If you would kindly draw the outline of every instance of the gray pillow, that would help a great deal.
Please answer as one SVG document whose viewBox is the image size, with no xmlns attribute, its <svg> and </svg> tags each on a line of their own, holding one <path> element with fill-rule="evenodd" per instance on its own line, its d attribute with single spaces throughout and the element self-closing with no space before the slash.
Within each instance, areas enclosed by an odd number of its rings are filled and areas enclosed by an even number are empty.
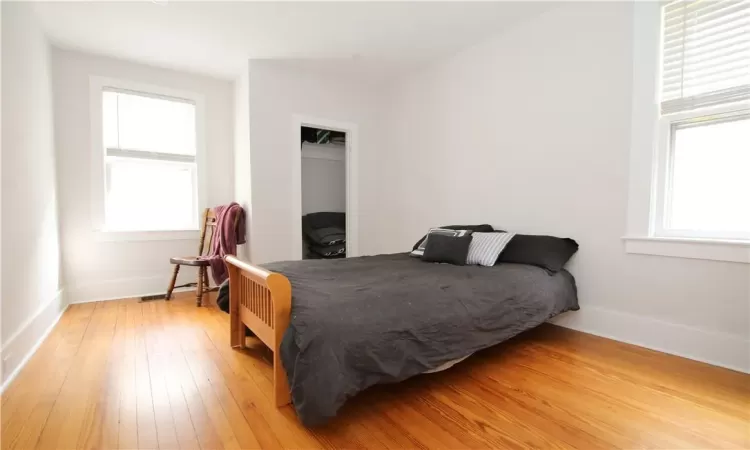
<svg viewBox="0 0 750 450">
<path fill-rule="evenodd" d="M 431 234 L 429 238 L 423 254 L 421 258 L 423 261 L 430 262 L 445 263 L 462 266 L 466 264 L 466 261 L 473 235 L 469 234 L 462 236 L 453 236 L 438 234 Z"/>
<path fill-rule="evenodd" d="M 424 253 L 425 248 L 429 237 L 434 234 L 449 236 L 458 237 L 464 236 L 473 232 L 466 230 L 459 230 L 443 228 L 431 228 L 428 233 L 414 249 L 409 255 L 416 257 L 421 257 Z"/>
<path fill-rule="evenodd" d="M 500 232 L 482 233 L 472 233 L 472 239 L 466 262 L 467 265 L 472 265 L 493 266 L 501 253 L 511 240 L 515 233 Z"/>
<path fill-rule="evenodd" d="M 478 225 L 455 225 L 441 226 L 436 228 L 455 230 L 468 230 L 474 232 L 482 232 L 503 231 L 501 230 L 495 230 L 491 225 L 487 224 L 480 224 Z M 427 236 L 425 235 L 418 241 L 413 246 L 412 250 L 416 250 L 423 242 Z"/>
</svg>

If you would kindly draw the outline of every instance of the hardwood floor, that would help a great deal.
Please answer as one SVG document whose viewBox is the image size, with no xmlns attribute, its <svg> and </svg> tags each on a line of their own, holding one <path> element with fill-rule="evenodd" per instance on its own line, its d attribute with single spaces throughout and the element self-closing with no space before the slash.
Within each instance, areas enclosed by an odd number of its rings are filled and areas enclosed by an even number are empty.
<svg viewBox="0 0 750 450">
<path fill-rule="evenodd" d="M 272 404 L 271 371 L 266 359 L 270 354 L 259 344 L 241 353 L 229 347 L 228 315 L 212 307 L 196 308 L 191 298 L 181 300 L 142 303 L 132 300 L 71 305 L 52 333 L 3 396 L 0 437 L 3 449 L 152 448 L 409 448 L 750 448 L 750 376 L 549 325 L 545 325 L 472 357 L 444 373 L 419 376 L 396 385 L 375 387 L 351 400 L 327 426 L 309 430 L 300 425 L 291 406 L 277 410 Z"/>
</svg>

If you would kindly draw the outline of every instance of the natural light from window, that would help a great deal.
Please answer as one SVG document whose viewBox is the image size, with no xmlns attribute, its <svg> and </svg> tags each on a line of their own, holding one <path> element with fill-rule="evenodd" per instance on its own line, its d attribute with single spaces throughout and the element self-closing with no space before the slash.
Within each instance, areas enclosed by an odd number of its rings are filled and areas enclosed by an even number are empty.
<svg viewBox="0 0 750 450">
<path fill-rule="evenodd" d="M 674 139 L 672 161 L 672 180 L 670 205 L 666 219 L 668 229 L 735 233 L 750 232 L 750 116 L 743 119 L 673 128 Z"/>
<path fill-rule="evenodd" d="M 108 231 L 165 231 L 198 229 L 196 146 L 196 120 L 195 105 L 187 101 L 105 89 L 103 93 L 103 138 L 105 151 L 106 179 L 105 206 L 105 226 Z"/>
</svg>

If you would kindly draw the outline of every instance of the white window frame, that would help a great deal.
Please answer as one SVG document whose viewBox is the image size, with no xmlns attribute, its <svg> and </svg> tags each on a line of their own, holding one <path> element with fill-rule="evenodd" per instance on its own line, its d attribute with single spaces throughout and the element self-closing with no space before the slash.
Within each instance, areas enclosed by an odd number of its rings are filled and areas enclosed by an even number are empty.
<svg viewBox="0 0 750 450">
<path fill-rule="evenodd" d="M 671 130 L 673 125 L 709 115 L 743 114 L 750 106 L 741 103 L 661 116 L 658 95 L 660 83 L 660 55 L 662 2 L 634 2 L 633 7 L 633 63 L 630 155 L 629 164 L 628 218 L 626 234 L 623 236 L 625 251 L 629 253 L 746 263 L 750 264 L 750 238 L 716 233 L 705 234 L 666 229 L 663 225 L 670 171 L 668 166 L 671 156 Z"/>
<path fill-rule="evenodd" d="M 104 77 L 90 76 L 90 119 L 91 165 L 90 169 L 91 179 L 91 212 L 92 228 L 98 241 L 138 241 L 161 240 L 193 240 L 198 238 L 200 226 L 199 218 L 206 206 L 205 125 L 205 98 L 201 94 L 143 83 Z M 103 116 L 102 95 L 105 89 L 134 92 L 135 94 L 170 99 L 178 98 L 192 102 L 195 106 L 196 120 L 196 154 L 195 159 L 197 170 L 197 209 L 196 228 L 183 230 L 147 231 L 126 231 L 106 230 L 106 151 L 103 140 Z"/>
<path fill-rule="evenodd" d="M 741 232 L 735 233 L 715 231 L 685 230 L 666 227 L 667 213 L 670 209 L 670 205 L 674 157 L 674 129 L 679 126 L 683 126 L 698 123 L 709 124 L 741 119 L 750 119 L 750 106 L 741 104 L 732 104 L 694 110 L 666 115 L 660 118 L 657 132 L 658 148 L 655 176 L 655 206 L 652 214 L 651 235 L 658 237 L 666 237 L 721 240 L 750 240 L 750 232 Z"/>
</svg>

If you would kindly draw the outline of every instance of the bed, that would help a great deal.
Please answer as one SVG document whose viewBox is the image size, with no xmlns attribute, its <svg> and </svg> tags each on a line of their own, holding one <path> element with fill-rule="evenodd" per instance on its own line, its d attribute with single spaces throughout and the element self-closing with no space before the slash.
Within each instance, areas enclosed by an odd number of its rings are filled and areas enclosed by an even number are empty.
<svg viewBox="0 0 750 450">
<path fill-rule="evenodd" d="M 466 266 L 426 263 L 405 253 L 330 260 L 287 261 L 255 266 L 230 256 L 226 259 L 230 275 L 230 315 L 232 346 L 244 347 L 245 325 L 273 351 L 274 397 L 277 407 L 292 402 L 302 423 L 307 426 L 319 425 L 332 417 L 348 398 L 375 384 L 397 382 L 421 373 L 433 371 L 482 349 L 498 344 L 563 312 L 579 309 L 574 278 L 565 269 L 552 275 L 542 268 L 521 264 L 500 264 L 492 267 Z"/>
</svg>

